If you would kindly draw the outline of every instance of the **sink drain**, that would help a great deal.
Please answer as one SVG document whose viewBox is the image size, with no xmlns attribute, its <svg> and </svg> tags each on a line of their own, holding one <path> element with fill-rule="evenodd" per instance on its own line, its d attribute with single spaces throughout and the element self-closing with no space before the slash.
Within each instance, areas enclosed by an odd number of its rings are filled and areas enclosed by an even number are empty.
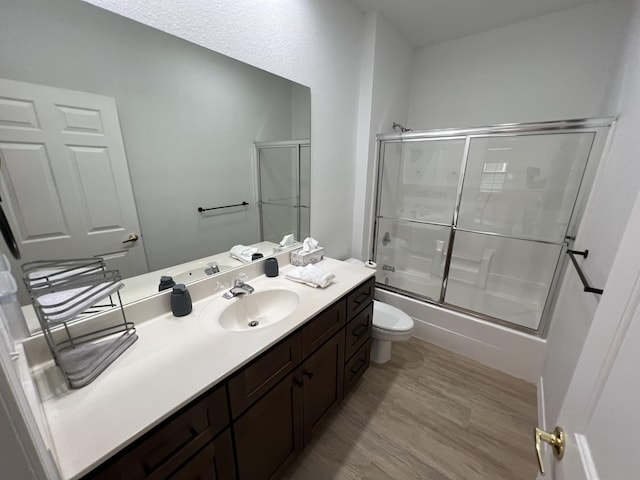
<svg viewBox="0 0 640 480">
<path fill-rule="evenodd" d="M 250 321 L 248 324 L 249 327 L 255 327 L 259 325 L 259 322 L 254 320 L 255 321 Z"/>
</svg>

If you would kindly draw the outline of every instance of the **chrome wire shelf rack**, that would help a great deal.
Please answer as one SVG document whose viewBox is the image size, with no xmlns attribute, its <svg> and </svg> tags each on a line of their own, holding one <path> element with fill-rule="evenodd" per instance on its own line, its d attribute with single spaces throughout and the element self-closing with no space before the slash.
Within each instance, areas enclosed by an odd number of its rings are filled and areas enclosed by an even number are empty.
<svg viewBox="0 0 640 480">
<path fill-rule="evenodd" d="M 103 258 L 89 258 L 88 259 L 44 260 L 25 263 L 22 267 L 24 281 L 49 348 L 56 363 L 60 368 L 70 388 L 80 388 L 90 383 L 130 346 L 137 340 L 134 324 L 127 321 L 119 292 L 123 285 L 118 270 L 107 270 Z M 85 317 L 119 306 L 120 316 L 109 325 L 81 322 Z"/>
</svg>

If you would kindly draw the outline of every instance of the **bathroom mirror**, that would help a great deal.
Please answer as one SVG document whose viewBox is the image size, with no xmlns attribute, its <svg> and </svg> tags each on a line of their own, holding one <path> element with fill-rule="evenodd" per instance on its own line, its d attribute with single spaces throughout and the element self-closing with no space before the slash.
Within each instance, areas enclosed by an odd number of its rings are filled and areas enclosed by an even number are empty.
<svg viewBox="0 0 640 480">
<path fill-rule="evenodd" d="M 0 78 L 114 98 L 136 212 L 128 213 L 139 221 L 139 231 L 117 229 L 117 242 L 90 254 L 107 256 L 107 265 L 121 253 L 144 249 L 145 268 L 131 273 L 136 275 L 168 268 L 227 251 L 236 244 L 248 245 L 277 238 L 285 221 L 276 216 L 281 209 L 292 222 L 306 222 L 300 231 L 308 236 L 309 203 L 300 201 L 309 189 L 310 90 L 306 87 L 78 0 L 11 0 L 3 3 L 0 19 Z M 1 148 L 3 205 L 20 211 L 6 214 L 15 228 L 24 259 L 12 263 L 17 278 L 21 261 L 78 256 L 74 248 L 67 252 L 47 246 L 46 234 L 24 239 L 25 218 L 33 220 L 46 211 L 51 202 L 40 191 L 16 196 L 4 169 L 9 153 Z M 279 182 L 292 182 L 283 198 L 260 199 L 256 145 L 274 148 L 273 152 L 265 152 L 264 158 L 279 158 L 279 163 L 270 170 Z M 6 115 L 28 104 L 30 100 L 0 93 L 0 128 L 20 130 Z M 37 167 L 57 195 L 63 188 L 49 166 L 46 149 Z M 76 194 L 103 203 L 96 191 L 109 184 L 99 172 L 93 174 L 93 190 Z M 285 203 L 268 208 L 274 218 L 261 219 L 259 200 Z M 83 129 L 93 121 L 88 114 L 75 116 Z M 123 198 L 121 181 L 113 181 L 114 198 Z M 109 216 L 120 207 L 100 204 L 102 214 Z M 62 213 L 61 224 L 73 222 Z M 29 179 L 29 167 L 25 167 L 22 178 Z M 85 174 L 76 168 L 69 176 Z M 290 195 L 297 195 L 299 203 L 291 202 Z M 76 138 L 91 131 L 76 131 Z M 55 105 L 65 112 L 65 103 Z M 21 303 L 28 301 L 22 291 Z"/>
</svg>

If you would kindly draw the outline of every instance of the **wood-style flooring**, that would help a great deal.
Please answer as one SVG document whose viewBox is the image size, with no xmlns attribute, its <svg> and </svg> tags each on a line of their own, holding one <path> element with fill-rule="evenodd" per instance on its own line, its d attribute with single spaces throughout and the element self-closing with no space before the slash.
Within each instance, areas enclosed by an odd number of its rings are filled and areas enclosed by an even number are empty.
<svg viewBox="0 0 640 480">
<path fill-rule="evenodd" d="M 532 433 L 537 419 L 536 394 L 535 386 L 423 341 L 413 339 L 405 343 L 394 344 L 391 362 L 381 366 L 373 364 L 356 386 L 325 424 L 321 431 L 286 474 L 287 480 L 388 480 L 422 479 L 437 480 L 532 480 L 536 478 L 537 467 Z"/>
</svg>

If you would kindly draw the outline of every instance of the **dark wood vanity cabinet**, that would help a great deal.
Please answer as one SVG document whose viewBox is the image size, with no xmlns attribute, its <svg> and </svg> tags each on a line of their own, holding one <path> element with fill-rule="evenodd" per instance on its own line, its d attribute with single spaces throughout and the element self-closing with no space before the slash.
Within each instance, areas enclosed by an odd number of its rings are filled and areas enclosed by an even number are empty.
<svg viewBox="0 0 640 480">
<path fill-rule="evenodd" d="M 349 320 L 345 328 L 345 356 L 344 379 L 344 396 L 348 393 L 370 365 L 371 339 L 373 324 L 373 300 L 375 279 L 372 278 L 362 284 L 347 295 L 347 309 Z"/>
<path fill-rule="evenodd" d="M 238 479 L 262 479 L 277 478 L 297 456 L 303 447 L 302 414 L 302 385 L 301 374 L 303 369 L 299 366 L 278 383 L 234 422 L 235 446 L 238 468 Z"/>
<path fill-rule="evenodd" d="M 234 374 L 229 379 L 183 409 L 85 478 L 93 480 L 139 480 L 143 479 L 202 480 L 262 480 L 279 478 L 317 432 L 317 428 L 369 367 L 373 306 L 374 280 L 370 278 L 294 332 Z"/>
<path fill-rule="evenodd" d="M 342 400 L 344 365 L 344 343 L 345 305 L 343 299 L 323 311 L 299 330 L 241 370 L 229 380 L 229 384 L 239 479 L 253 480 L 278 478 L 286 469 L 312 437 L 314 429 L 329 411 Z M 296 365 L 290 360 L 299 352 L 304 352 Z M 258 390 L 268 392 L 252 404 Z M 237 419 L 236 412 L 241 412 L 246 405 L 251 405 Z M 289 375 L 279 379 L 284 370 Z"/>
<path fill-rule="evenodd" d="M 185 462 L 182 466 L 167 478 L 171 480 L 219 480 L 236 479 L 233 451 L 233 446 L 230 429 L 227 429 L 219 435 L 196 454 Z"/>
<path fill-rule="evenodd" d="M 227 402 L 227 387 L 223 384 L 215 388 L 150 431 L 132 445 L 87 476 L 86 479 L 105 480 L 152 480 L 213 478 L 223 480 L 236 478 L 235 469 L 229 424 L 230 420 Z M 197 470 L 216 473 L 213 477 L 208 473 L 198 477 Z"/>
<path fill-rule="evenodd" d="M 344 354 L 344 334 L 340 331 L 308 358 L 304 362 L 302 366 L 303 386 L 303 433 L 305 446 L 313 438 L 316 428 L 326 416 L 343 398 Z"/>
</svg>

